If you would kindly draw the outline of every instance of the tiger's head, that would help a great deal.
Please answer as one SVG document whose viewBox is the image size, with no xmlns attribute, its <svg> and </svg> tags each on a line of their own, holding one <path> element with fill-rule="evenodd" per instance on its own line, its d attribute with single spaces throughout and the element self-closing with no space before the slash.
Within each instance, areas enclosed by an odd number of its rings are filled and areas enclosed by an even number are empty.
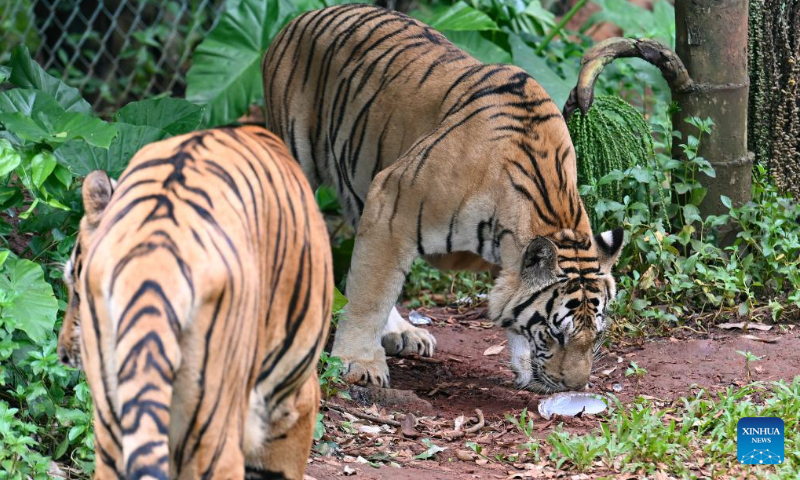
<svg viewBox="0 0 800 480">
<path fill-rule="evenodd" d="M 493 320 L 507 330 L 512 369 L 516 373 L 516 386 L 543 393 L 556 391 L 583 389 L 588 382 L 595 354 L 600 346 L 606 325 L 605 315 L 608 304 L 616 295 L 615 280 L 610 272 L 623 247 L 623 230 L 619 228 L 592 237 L 570 230 L 565 230 L 548 237 L 536 237 L 526 246 L 518 271 L 502 271 L 489 297 L 490 313 Z"/>
<path fill-rule="evenodd" d="M 85 213 L 80 226 L 72 253 L 64 268 L 64 273 L 63 277 L 69 293 L 67 308 L 57 342 L 57 354 L 63 364 L 77 368 L 81 366 L 80 353 L 80 304 L 82 292 L 82 286 L 80 280 L 84 262 L 84 254 L 88 251 L 89 243 L 100 222 L 103 213 L 109 202 L 116 184 L 104 171 L 93 171 L 85 178 L 82 188 L 82 195 Z"/>
</svg>

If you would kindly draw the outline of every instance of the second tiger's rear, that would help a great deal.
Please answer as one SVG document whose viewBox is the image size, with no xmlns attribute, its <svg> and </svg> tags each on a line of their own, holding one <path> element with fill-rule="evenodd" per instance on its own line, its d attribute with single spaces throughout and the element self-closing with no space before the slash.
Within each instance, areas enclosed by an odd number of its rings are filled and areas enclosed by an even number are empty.
<svg viewBox="0 0 800 480">
<path fill-rule="evenodd" d="M 93 172 L 84 182 L 83 195 L 86 212 L 66 275 L 72 297 L 59 340 L 59 353 L 66 362 L 80 360 L 88 378 L 94 402 L 98 478 L 302 478 L 310 447 L 319 398 L 316 363 L 327 336 L 332 298 L 332 270 L 327 231 L 304 175 L 279 139 L 260 127 L 240 127 L 197 132 L 152 144 L 139 151 L 116 184 L 102 172 Z"/>
</svg>

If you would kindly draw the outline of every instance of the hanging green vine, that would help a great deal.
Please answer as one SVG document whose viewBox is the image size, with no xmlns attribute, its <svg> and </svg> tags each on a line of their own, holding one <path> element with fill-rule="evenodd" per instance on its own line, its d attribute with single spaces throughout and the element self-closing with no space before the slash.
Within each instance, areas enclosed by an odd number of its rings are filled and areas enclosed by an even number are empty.
<svg viewBox="0 0 800 480">
<path fill-rule="evenodd" d="M 618 96 L 596 96 L 592 106 L 584 117 L 578 110 L 573 114 L 568 123 L 570 134 L 576 150 L 579 184 L 595 185 L 597 196 L 622 202 L 622 186 L 620 181 L 599 184 L 599 180 L 615 169 L 624 171 L 637 165 L 643 166 L 653 158 L 654 149 L 651 131 L 649 125 L 637 110 Z M 594 197 L 588 197 L 584 200 L 593 224 L 596 223 L 594 204 Z"/>
</svg>

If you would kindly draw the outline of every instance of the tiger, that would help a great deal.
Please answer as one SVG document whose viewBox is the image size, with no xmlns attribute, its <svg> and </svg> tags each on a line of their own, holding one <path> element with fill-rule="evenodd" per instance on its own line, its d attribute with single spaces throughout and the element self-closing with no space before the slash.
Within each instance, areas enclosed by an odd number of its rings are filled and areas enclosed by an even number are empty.
<svg viewBox="0 0 800 480">
<path fill-rule="evenodd" d="M 548 94 L 527 72 L 515 66 L 481 63 L 430 27 L 404 14 L 371 5 L 348 4 L 307 12 L 289 22 L 275 38 L 262 59 L 266 125 L 285 142 L 315 188 L 324 184 L 335 188 L 345 216 L 357 231 L 345 290 L 349 301 L 337 328 L 331 354 L 341 358 L 347 382 L 382 387 L 390 386 L 386 355 L 434 355 L 436 341 L 431 333 L 402 319 L 395 304 L 414 259 L 420 257 L 437 268 L 495 272 L 495 282 L 488 296 L 490 318 L 507 332 L 511 368 L 518 387 L 540 392 L 583 389 L 587 384 L 594 358 L 606 329 L 606 310 L 616 293 L 612 269 L 623 247 L 624 233 L 620 227 L 594 236 L 578 190 L 576 155 L 563 116 Z"/>
<path fill-rule="evenodd" d="M 328 336 L 333 296 L 332 258 L 325 224 L 303 172 L 279 138 L 257 125 L 199 131 L 149 144 L 136 153 L 116 183 L 103 171 L 90 172 L 81 187 L 85 213 L 64 276 L 69 293 L 68 306 L 58 340 L 57 353 L 63 363 L 82 366 L 93 397 L 97 479 L 237 478 L 302 479 L 310 450 L 320 396 L 316 364 Z"/>
</svg>

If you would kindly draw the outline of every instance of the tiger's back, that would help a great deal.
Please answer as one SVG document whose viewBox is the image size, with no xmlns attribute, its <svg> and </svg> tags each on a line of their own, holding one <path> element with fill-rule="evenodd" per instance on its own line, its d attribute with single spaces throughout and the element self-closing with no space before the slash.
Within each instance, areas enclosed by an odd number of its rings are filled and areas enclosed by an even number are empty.
<svg viewBox="0 0 800 480">
<path fill-rule="evenodd" d="M 73 267 L 79 310 L 65 320 L 64 330 L 80 325 L 81 358 L 93 394 L 98 455 L 97 477 L 133 477 L 144 472 L 157 478 L 243 477 L 246 465 L 253 476 L 279 472 L 287 478 L 301 478 L 306 458 L 296 452 L 309 449 L 319 395 L 315 367 L 327 333 L 332 297 L 331 264 L 327 233 L 310 189 L 299 168 L 278 139 L 259 127 L 201 131 L 146 146 L 134 157 L 114 189 L 101 175 L 90 175 L 84 187 L 86 210 Z M 69 335 L 62 334 L 58 345 L 69 353 Z"/>
<path fill-rule="evenodd" d="M 263 60 L 268 127 L 286 142 L 314 185 L 334 185 L 351 222 L 358 223 L 371 182 L 379 172 L 417 151 L 427 157 L 445 151 L 453 160 L 438 173 L 437 183 L 444 178 L 474 176 L 473 184 L 482 175 L 494 173 L 486 168 L 493 158 L 516 156 L 517 147 L 508 141 L 523 138 L 538 150 L 572 146 L 559 110 L 544 90 L 531 76 L 516 66 L 483 63 L 468 55 L 432 28 L 404 14 L 357 3 L 308 12 L 293 20 L 276 38 Z M 548 228 L 589 227 L 573 197 L 572 211 L 558 211 L 559 218 Z M 421 160 L 402 172 L 405 178 L 424 183 L 426 162 Z M 566 176 L 575 176 L 574 155 L 562 167 Z M 555 165 L 542 164 L 543 175 L 555 175 Z M 577 190 L 568 193 L 576 198 Z"/>
</svg>

